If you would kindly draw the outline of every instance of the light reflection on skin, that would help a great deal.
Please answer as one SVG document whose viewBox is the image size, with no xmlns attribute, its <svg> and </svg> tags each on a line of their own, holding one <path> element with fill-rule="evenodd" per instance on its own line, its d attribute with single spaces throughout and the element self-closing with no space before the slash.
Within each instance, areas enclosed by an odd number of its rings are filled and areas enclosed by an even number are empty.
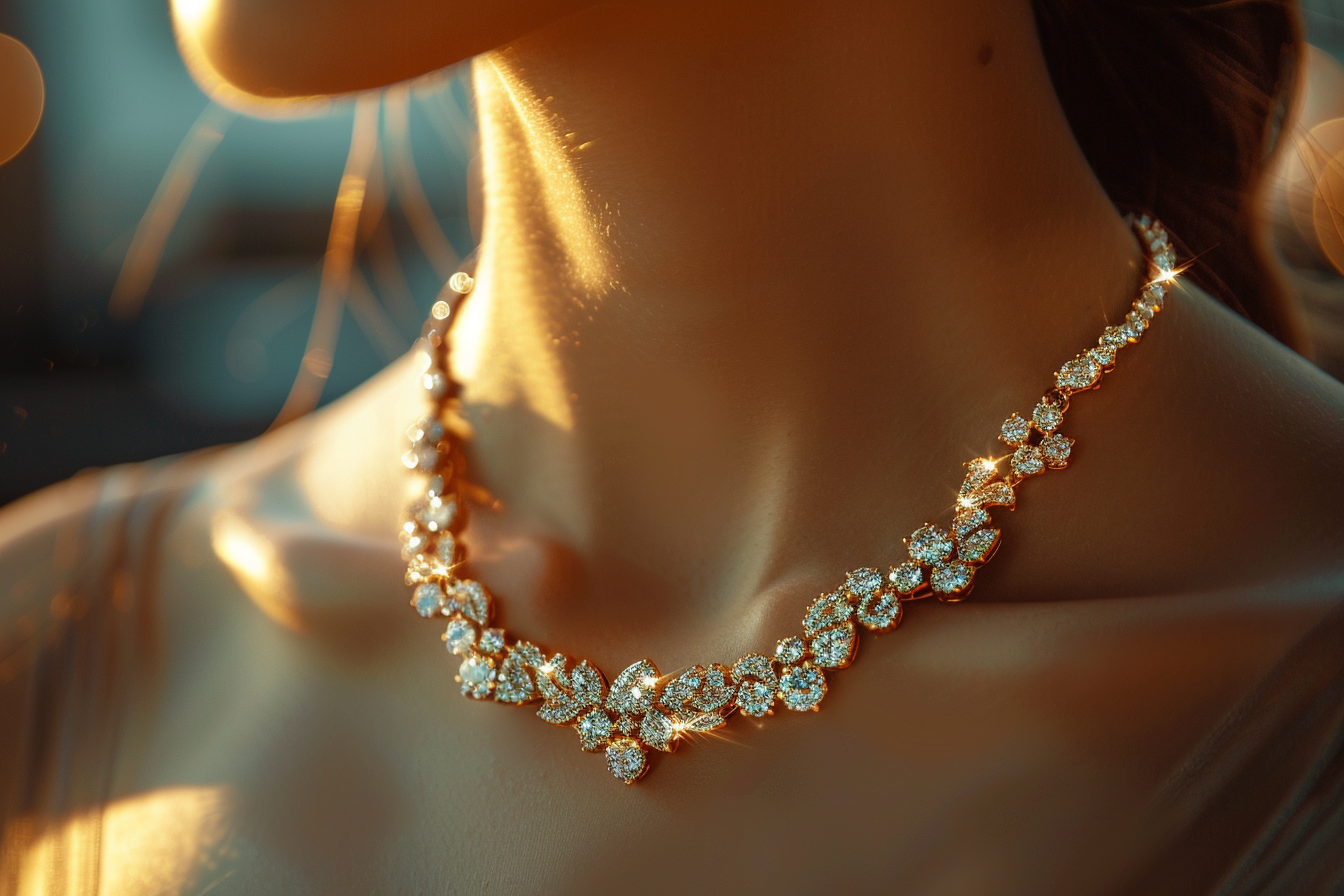
<svg viewBox="0 0 1344 896">
<path fill-rule="evenodd" d="M 66 892 L 74 877 L 97 861 L 99 876 L 98 892 L 110 896 L 176 892 L 195 879 L 209 883 L 230 873 L 224 870 L 214 874 L 207 866 L 226 836 L 235 797 L 230 788 L 216 786 L 162 788 L 108 802 L 101 810 L 101 816 L 75 816 L 41 836 L 23 858 L 14 894 L 21 896 Z"/>
<path fill-rule="evenodd" d="M 541 317 L 534 308 L 488 311 L 497 294 L 507 293 L 511 285 L 496 276 L 497 271 L 530 270 L 543 260 L 563 273 L 553 287 L 566 294 L 581 307 L 590 307 L 616 287 L 617 272 L 605 241 L 611 212 L 592 197 L 581 180 L 577 158 L 588 146 L 566 130 L 564 123 L 549 107 L 547 99 L 537 96 L 500 53 L 480 57 L 473 65 L 479 116 L 482 168 L 486 185 L 483 248 L 475 297 L 466 304 L 454 335 L 454 367 L 464 379 L 473 382 L 472 401 L 498 405 L 524 404 L 562 431 L 573 431 L 573 416 L 565 376 L 554 353 L 516 352 L 500 357 L 508 344 L 531 345 L 566 338 L 561 323 Z M 490 321 L 506 320 L 515 337 L 506 340 L 482 338 Z M 532 233 L 553 235 L 553 242 L 524 241 L 513 243 L 496 238 L 499 233 Z M 497 347 L 488 360 L 492 376 L 476 375 L 487 362 L 480 349 L 487 344 Z M 501 246 L 522 257 L 496 258 Z M 514 376 L 499 375 L 502 367 L 508 367 Z"/>
<path fill-rule="evenodd" d="M 283 558 L 271 541 L 247 524 L 242 517 L 229 510 L 220 510 L 211 518 L 211 543 L 215 553 L 251 600 L 271 619 L 290 630 L 301 631 L 305 625 L 298 610 L 295 591 Z"/>
</svg>

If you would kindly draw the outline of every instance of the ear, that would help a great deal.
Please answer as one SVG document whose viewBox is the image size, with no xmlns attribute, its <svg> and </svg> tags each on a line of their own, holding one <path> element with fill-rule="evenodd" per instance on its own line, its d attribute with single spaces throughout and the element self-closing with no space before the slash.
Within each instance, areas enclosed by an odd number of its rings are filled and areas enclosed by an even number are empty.
<svg viewBox="0 0 1344 896">
<path fill-rule="evenodd" d="M 274 115 L 299 114 L 325 104 L 327 97 L 379 88 L 431 72 L 509 42 L 575 10 L 592 5 L 591 0 L 301 0 L 169 0 L 180 51 L 195 79 L 214 100 L 251 114 Z"/>
</svg>

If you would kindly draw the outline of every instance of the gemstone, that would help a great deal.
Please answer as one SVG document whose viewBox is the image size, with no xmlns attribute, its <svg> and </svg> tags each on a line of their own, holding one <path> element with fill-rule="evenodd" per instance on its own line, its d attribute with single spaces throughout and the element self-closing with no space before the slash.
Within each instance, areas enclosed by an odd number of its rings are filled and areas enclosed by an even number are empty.
<svg viewBox="0 0 1344 896">
<path fill-rule="evenodd" d="M 835 592 L 818 598 L 808 608 L 803 623 L 804 636 L 811 637 L 822 630 L 851 618 L 853 614 L 853 609 L 846 592 Z"/>
<path fill-rule="evenodd" d="M 432 417 L 425 417 L 413 425 L 407 430 L 406 435 L 413 445 L 425 442 L 432 444 L 441 441 L 445 435 L 444 429 L 440 422 Z"/>
<path fill-rule="evenodd" d="M 806 647 L 803 641 L 796 636 L 778 640 L 775 651 L 775 659 L 782 663 L 789 664 L 800 662 L 806 654 Z"/>
<path fill-rule="evenodd" d="M 1043 439 L 1040 446 L 1045 461 L 1051 468 L 1062 468 L 1067 466 L 1074 440 L 1057 433 Z"/>
<path fill-rule="evenodd" d="M 433 444 L 425 443 L 414 447 L 405 452 L 401 459 L 404 466 L 411 470 L 427 473 L 433 472 L 437 466 L 440 458 L 439 453 Z"/>
<path fill-rule="evenodd" d="M 966 590 L 971 584 L 975 569 L 968 563 L 957 560 L 952 560 L 934 567 L 931 574 L 931 584 L 934 591 L 940 594 L 958 594 Z"/>
<path fill-rule="evenodd" d="M 442 495 L 445 487 L 444 479 L 442 475 L 435 475 L 429 478 L 426 487 L 427 494 L 432 496 L 437 495 Z"/>
<path fill-rule="evenodd" d="M 456 515 L 456 500 L 452 498 L 445 499 L 438 496 L 432 496 L 417 505 L 415 517 L 418 522 L 431 532 L 442 531 L 451 525 Z"/>
<path fill-rule="evenodd" d="M 1012 488 L 1006 482 L 998 481 L 989 484 L 978 490 L 970 496 L 974 506 L 984 507 L 989 506 L 1003 506 L 1012 507 L 1015 503 L 1015 494 Z"/>
<path fill-rule="evenodd" d="M 989 559 L 998 543 L 1000 536 L 1000 530 L 993 528 L 979 529 L 960 542 L 958 549 L 958 559 L 972 563 L 984 563 Z"/>
<path fill-rule="evenodd" d="M 640 724 L 639 719 L 635 716 L 627 714 L 621 714 L 617 716 L 616 724 L 618 729 L 624 734 L 633 736 L 638 732 Z"/>
<path fill-rule="evenodd" d="M 605 684 L 600 672 L 585 659 L 577 664 L 570 674 L 570 689 L 575 699 L 586 706 L 596 707 L 602 704 L 605 693 Z"/>
<path fill-rule="evenodd" d="M 493 663 L 487 658 L 474 654 L 469 654 L 464 660 L 459 669 L 459 677 L 463 694 L 476 699 L 482 699 L 488 696 L 496 675 Z"/>
<path fill-rule="evenodd" d="M 592 752 L 602 749 L 615 731 L 615 727 L 609 715 L 601 709 L 593 709 L 579 718 L 577 726 L 581 749 Z"/>
<path fill-rule="evenodd" d="M 758 718 L 771 713 L 775 699 L 775 688 L 763 681 L 755 680 L 749 680 L 744 682 L 739 686 L 735 701 L 739 709 L 746 715 L 754 718 Z"/>
<path fill-rule="evenodd" d="M 847 667 L 852 661 L 857 649 L 857 637 L 854 625 L 850 622 L 822 632 L 810 641 L 809 649 L 813 657 L 814 664 L 824 669 L 837 669 Z"/>
<path fill-rule="evenodd" d="M 890 582 L 900 594 L 906 595 L 912 594 L 924 584 L 924 574 L 922 566 L 918 562 L 907 561 L 891 569 L 888 576 Z"/>
<path fill-rule="evenodd" d="M 857 618 L 868 629 L 879 632 L 891 630 L 899 623 L 902 612 L 902 606 L 895 594 L 885 591 L 865 596 L 861 601 L 858 608 Z"/>
<path fill-rule="evenodd" d="M 1098 341 L 1099 346 L 1108 347 L 1117 349 L 1126 346 L 1129 342 L 1128 336 L 1123 332 L 1121 328 L 1113 326 L 1108 326 L 1103 331 Z"/>
<path fill-rule="evenodd" d="M 443 637 L 447 648 L 452 654 L 463 655 L 474 645 L 477 639 L 477 630 L 475 625 L 468 620 L 457 618 L 449 622 Z"/>
<path fill-rule="evenodd" d="M 517 645 L 503 660 L 497 672 L 497 678 L 494 696 L 497 701 L 514 704 L 521 704 L 529 701 L 537 696 L 536 689 L 528 670 L 526 660 L 521 656 Z"/>
<path fill-rule="evenodd" d="M 1143 319 L 1146 323 L 1151 321 L 1154 315 L 1154 310 L 1153 306 L 1141 298 L 1133 303 L 1131 312 L 1126 317 L 1127 321 L 1133 315 Z"/>
<path fill-rule="evenodd" d="M 490 613 L 490 599 L 488 593 L 479 582 L 467 579 L 456 579 L 449 585 L 449 596 L 463 615 L 483 625 L 488 624 Z"/>
<path fill-rule="evenodd" d="M 1016 476 L 1023 477 L 1042 473 L 1045 467 L 1041 449 L 1037 446 L 1031 445 L 1024 445 L 1016 450 L 1011 460 L 1011 467 Z"/>
<path fill-rule="evenodd" d="M 451 568 L 456 564 L 456 541 L 451 533 L 443 532 L 439 537 L 435 549 L 435 554 L 441 565 Z"/>
<path fill-rule="evenodd" d="M 1141 338 L 1143 330 L 1127 322 L 1116 328 L 1125 336 L 1129 342 L 1137 342 Z"/>
<path fill-rule="evenodd" d="M 565 688 L 569 688 L 569 674 L 567 670 L 569 662 L 568 658 L 560 654 L 555 654 L 536 667 L 543 678 L 552 679 Z"/>
<path fill-rule="evenodd" d="M 915 531 L 906 542 L 911 558 L 923 564 L 928 565 L 944 559 L 951 555 L 954 547 L 952 539 L 946 531 L 934 524 L 926 524 Z"/>
<path fill-rule="evenodd" d="M 1000 438 L 1008 444 L 1015 447 L 1024 443 L 1029 436 L 1030 430 L 1028 421 L 1017 413 L 1013 413 L 1003 424 L 1001 428 Z"/>
<path fill-rule="evenodd" d="M 447 378 L 441 373 L 436 372 L 423 375 L 421 379 L 421 385 L 432 399 L 439 399 L 445 396 L 448 390 L 449 383 Z"/>
<path fill-rule="evenodd" d="M 1055 431 L 1063 421 L 1063 412 L 1056 404 L 1046 399 L 1042 399 L 1033 410 L 1032 421 L 1036 429 L 1043 433 L 1049 433 Z"/>
<path fill-rule="evenodd" d="M 796 711 L 815 710 L 827 691 L 824 675 L 821 670 L 808 666 L 791 666 L 784 669 L 780 676 L 778 697 L 788 709 Z"/>
<path fill-rule="evenodd" d="M 635 739 L 627 737 L 614 739 L 607 747 L 605 752 L 608 768 L 617 779 L 628 785 L 638 780 L 647 771 L 647 762 L 644 750 Z"/>
<path fill-rule="evenodd" d="M 762 654 L 752 653 L 744 656 L 734 663 L 731 671 L 733 680 L 740 683 L 752 679 L 763 681 L 773 686 L 778 682 L 772 659 Z"/>
<path fill-rule="evenodd" d="M 441 587 L 436 583 L 425 583 L 416 587 L 413 593 L 412 603 L 419 615 L 428 618 L 438 614 L 445 602 L 445 596 Z"/>
<path fill-rule="evenodd" d="M 1106 347 L 1095 347 L 1084 353 L 1085 357 L 1090 360 L 1099 367 L 1104 368 L 1108 367 L 1114 364 L 1115 356 L 1115 349 Z"/>
<path fill-rule="evenodd" d="M 711 731 L 726 725 L 727 719 L 721 712 L 704 712 L 684 721 L 684 730 L 699 733 Z"/>
<path fill-rule="evenodd" d="M 401 537 L 402 543 L 401 555 L 403 560 L 409 561 L 427 549 L 429 544 L 428 537 L 422 533 L 416 532 L 409 533 L 403 532 Z"/>
<path fill-rule="evenodd" d="M 1165 285 L 1160 283 L 1152 283 L 1145 287 L 1140 296 L 1141 300 L 1147 304 L 1153 306 L 1155 311 L 1161 310 L 1164 305 L 1166 290 Z"/>
<path fill-rule="evenodd" d="M 705 668 L 697 665 L 678 674 L 664 686 L 659 697 L 659 702 L 669 710 L 675 713 L 681 710 L 685 702 L 691 699 L 704 682 Z"/>
<path fill-rule="evenodd" d="M 1126 321 L 1125 326 L 1141 334 L 1147 329 L 1150 316 L 1146 317 L 1137 310 L 1131 310 L 1126 316 Z"/>
<path fill-rule="evenodd" d="M 987 512 L 979 508 L 959 510 L 954 517 L 953 532 L 957 538 L 963 538 L 972 531 L 990 522 L 990 517 Z"/>
<path fill-rule="evenodd" d="M 407 585 L 415 585 L 430 581 L 431 576 L 435 574 L 438 568 L 436 564 L 432 563 L 422 555 L 417 555 L 409 560 L 404 580 Z"/>
<path fill-rule="evenodd" d="M 516 643 L 510 652 L 510 656 L 517 657 L 519 661 L 532 668 L 537 668 L 546 662 L 544 655 L 539 647 L 529 642 L 521 641 Z"/>
<path fill-rule="evenodd" d="M 1094 385 L 1101 374 L 1101 365 L 1097 364 L 1092 358 L 1084 356 L 1072 360 L 1064 364 L 1056 374 L 1056 383 L 1059 388 L 1071 391 L 1079 391 L 1089 388 Z"/>
<path fill-rule="evenodd" d="M 552 724 L 561 725 L 568 725 L 589 707 L 562 688 L 551 678 L 545 675 L 538 675 L 536 681 L 544 700 L 537 712 L 538 717 Z"/>
<path fill-rule="evenodd" d="M 1153 262 L 1164 274 L 1168 274 L 1176 266 L 1176 256 L 1174 251 L 1169 245 L 1164 247 L 1153 256 Z"/>
<path fill-rule="evenodd" d="M 478 647 L 481 652 L 494 655 L 500 654 L 503 650 L 505 645 L 505 633 L 503 629 L 497 628 L 489 628 L 482 632 L 479 640 Z"/>
<path fill-rule="evenodd" d="M 847 573 L 845 583 L 843 587 L 845 592 L 856 598 L 861 598 L 878 592 L 882 586 L 882 578 L 880 572 L 874 568 L 862 568 Z"/>
<path fill-rule="evenodd" d="M 979 458 L 966 464 L 968 471 L 960 488 L 960 494 L 965 495 L 993 480 L 998 474 L 996 462 L 990 458 Z"/>
<path fill-rule="evenodd" d="M 671 752 L 675 749 L 677 730 L 670 718 L 657 709 L 652 709 L 644 715 L 639 731 L 639 736 L 642 741 L 649 746 L 660 751 Z"/>
<path fill-rule="evenodd" d="M 606 701 L 606 707 L 616 713 L 629 714 L 640 714 L 648 711 L 654 702 L 658 680 L 661 676 L 654 664 L 648 660 L 641 660 L 628 667 L 617 676 L 608 693 Z"/>
<path fill-rule="evenodd" d="M 712 664 L 705 672 L 703 685 L 697 694 L 690 700 L 693 706 L 704 713 L 718 710 L 729 703 L 733 694 L 730 670 L 721 664 Z"/>
</svg>

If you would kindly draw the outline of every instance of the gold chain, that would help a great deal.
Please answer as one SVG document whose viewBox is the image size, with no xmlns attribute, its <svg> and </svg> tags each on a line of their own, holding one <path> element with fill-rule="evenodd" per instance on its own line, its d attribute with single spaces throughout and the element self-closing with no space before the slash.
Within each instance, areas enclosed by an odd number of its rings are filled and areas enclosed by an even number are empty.
<svg viewBox="0 0 1344 896">
<path fill-rule="evenodd" d="M 1169 287 L 1180 272 L 1164 226 L 1147 216 L 1130 220 L 1148 262 L 1146 282 L 1123 323 L 1105 328 L 1096 344 L 1063 365 L 1054 375 L 1054 384 L 1027 417 L 1014 413 L 1002 425 L 999 436 L 1010 453 L 969 461 L 949 529 L 929 522 L 903 541 L 909 557 L 882 574 L 875 567 L 850 570 L 839 588 L 812 601 L 804 616 L 800 633 L 778 641 L 772 654 L 750 653 L 730 665 L 712 663 L 665 675 L 647 658 L 624 669 L 610 685 L 594 665 L 514 639 L 502 628 L 491 627 L 495 601 L 482 583 L 456 575 L 466 556 L 458 536 L 467 520 L 461 491 L 463 459 L 454 435 L 441 421 L 455 406 L 457 388 L 450 375 L 446 335 L 462 298 L 475 284 L 466 272 L 457 272 L 448 283 L 457 300 L 436 302 L 420 345 L 423 361 L 419 382 L 431 402 L 431 412 L 408 431 L 411 447 L 403 456 L 403 464 L 425 479 L 421 496 L 411 505 L 400 535 L 414 609 L 423 617 L 448 621 L 442 640 L 462 661 L 456 678 L 466 696 L 519 705 L 541 700 L 537 715 L 552 724 L 575 727 L 582 750 L 605 753 L 608 768 L 617 779 L 631 785 L 649 769 L 649 750 L 669 752 L 694 735 L 721 728 L 735 711 L 754 718 L 772 715 L 777 704 L 794 711 L 817 710 L 827 690 L 827 674 L 848 666 L 856 659 L 860 625 L 878 634 L 898 627 L 906 602 L 932 594 L 945 601 L 962 601 L 971 591 L 977 570 L 992 557 L 1000 542 L 1000 530 L 992 525 L 991 508 L 1014 508 L 1017 486 L 1029 477 L 1068 466 L 1074 441 L 1060 432 L 1071 395 L 1097 387 L 1114 365 L 1118 351 L 1138 341 L 1163 306 Z"/>
</svg>

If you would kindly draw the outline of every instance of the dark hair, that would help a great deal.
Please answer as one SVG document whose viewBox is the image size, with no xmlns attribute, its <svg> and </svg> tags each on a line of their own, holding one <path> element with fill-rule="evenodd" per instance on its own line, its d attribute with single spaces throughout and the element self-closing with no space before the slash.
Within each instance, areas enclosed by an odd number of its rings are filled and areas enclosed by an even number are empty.
<svg viewBox="0 0 1344 896">
<path fill-rule="evenodd" d="M 1304 45 L 1297 2 L 1288 0 L 1033 0 L 1038 32 L 1053 84 L 1077 141 L 1113 202 L 1123 211 L 1148 211 L 1165 222 L 1196 261 L 1187 277 L 1288 345 L 1301 349 L 1304 342 L 1292 300 L 1272 256 L 1262 218 L 1262 183 L 1293 96 L 1296 66 Z"/>
</svg>

